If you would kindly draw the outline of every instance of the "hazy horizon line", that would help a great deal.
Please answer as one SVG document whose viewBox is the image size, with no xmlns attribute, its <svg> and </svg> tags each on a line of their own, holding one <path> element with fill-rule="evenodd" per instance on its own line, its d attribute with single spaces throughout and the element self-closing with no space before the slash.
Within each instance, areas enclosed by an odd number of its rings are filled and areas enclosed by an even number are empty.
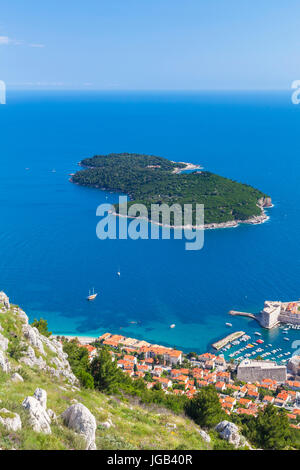
<svg viewBox="0 0 300 470">
<path fill-rule="evenodd" d="M 187 93 L 204 92 L 282 92 L 291 91 L 291 88 L 244 88 L 246 89 L 238 88 L 206 88 L 184 89 L 186 88 L 168 89 L 163 88 L 159 89 L 153 89 L 149 88 L 141 89 L 137 88 L 137 89 L 126 88 L 122 89 L 104 88 L 98 88 L 70 87 L 66 88 L 62 87 L 20 87 L 14 86 L 10 87 L 7 83 L 7 92 L 12 91 L 34 91 L 38 92 L 43 91 L 52 91 L 63 92 L 67 91 L 96 92 L 110 92 L 114 93 L 135 92 L 148 92 L 152 93 L 159 92 L 183 92 Z"/>
</svg>

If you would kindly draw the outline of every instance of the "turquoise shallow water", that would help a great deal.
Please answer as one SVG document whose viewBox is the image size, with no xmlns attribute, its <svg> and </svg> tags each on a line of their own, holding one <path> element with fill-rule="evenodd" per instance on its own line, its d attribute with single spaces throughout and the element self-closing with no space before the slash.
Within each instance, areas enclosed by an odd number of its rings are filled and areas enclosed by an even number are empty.
<svg viewBox="0 0 300 470">
<path fill-rule="evenodd" d="M 0 287 L 33 318 L 42 316 L 47 318 L 54 333 L 97 335 L 107 330 L 189 350 L 204 351 L 213 342 L 229 332 L 224 322 L 230 321 L 235 329 L 241 329 L 251 334 L 260 327 L 250 319 L 227 317 L 228 309 L 258 312 L 265 299 L 295 300 L 299 298 L 300 265 L 299 260 L 299 209 L 300 196 L 299 173 L 299 150 L 300 108 L 291 104 L 289 93 L 208 93 L 204 94 L 80 93 L 40 93 L 10 92 L 7 97 L 7 105 L 0 107 L 0 146 L 1 162 L 0 185 Z M 147 153 L 164 156 L 173 160 L 199 163 L 209 170 L 253 185 L 271 195 L 275 207 L 268 212 L 271 220 L 259 226 L 243 226 L 232 229 L 206 231 L 204 248 L 200 251 L 184 251 L 184 240 L 121 240 L 99 241 L 96 236 L 96 208 L 101 202 L 115 202 L 117 195 L 75 186 L 68 182 L 69 174 L 76 169 L 76 163 L 83 158 L 95 154 L 122 151 Z M 290 332 L 291 342 L 283 342 L 281 330 L 263 331 L 263 339 L 286 348 L 300 335 L 297 331 Z M 100 294 L 95 302 L 87 303 L 85 299 L 89 288 L 94 286 Z M 168 327 L 171 323 L 177 324 L 173 330 Z M 116 274 L 119 268 L 122 272 L 119 279 Z"/>
</svg>

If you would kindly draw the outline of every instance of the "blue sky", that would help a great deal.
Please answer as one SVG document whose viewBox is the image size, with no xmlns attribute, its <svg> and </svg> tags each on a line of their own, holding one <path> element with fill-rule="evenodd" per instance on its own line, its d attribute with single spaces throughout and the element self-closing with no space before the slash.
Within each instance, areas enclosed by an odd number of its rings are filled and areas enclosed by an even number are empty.
<svg viewBox="0 0 300 470">
<path fill-rule="evenodd" d="M 99 89 L 104 90 L 168 90 L 239 89 L 289 89 L 292 81 L 300 78 L 300 13 L 299 0 L 87 0 L 12 0 L 0 3 L 0 78 L 11 88 Z"/>
</svg>

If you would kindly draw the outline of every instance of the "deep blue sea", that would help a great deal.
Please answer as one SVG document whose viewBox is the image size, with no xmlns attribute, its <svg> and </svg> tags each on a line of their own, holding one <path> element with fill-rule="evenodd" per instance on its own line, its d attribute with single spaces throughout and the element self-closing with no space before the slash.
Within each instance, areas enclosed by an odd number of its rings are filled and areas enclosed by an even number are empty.
<svg viewBox="0 0 300 470">
<path fill-rule="evenodd" d="M 0 105 L 0 148 L 1 162 L 0 185 L 0 287 L 33 318 L 46 317 L 52 331 L 59 334 L 98 335 L 108 331 L 189 350 L 206 351 L 212 342 L 234 330 L 241 329 L 251 334 L 259 329 L 267 342 L 287 347 L 281 330 L 263 331 L 253 320 L 229 317 L 227 313 L 230 309 L 259 312 L 265 300 L 297 300 L 300 296 L 299 230 L 300 184 L 300 106 L 292 105 L 289 93 L 154 93 L 8 92 L 6 105 Z M 100 203 L 117 201 L 117 195 L 77 186 L 68 182 L 69 174 L 78 169 L 77 162 L 86 157 L 111 152 L 134 152 L 158 155 L 177 161 L 200 163 L 205 169 L 257 187 L 272 197 L 274 207 L 268 211 L 270 220 L 261 225 L 206 231 L 204 247 L 199 251 L 185 251 L 184 240 L 99 240 L 96 236 L 96 208 Z M 94 302 L 88 303 L 85 299 L 91 286 L 100 293 Z M 290 331 L 290 340 L 300 337 L 300 332 Z M 229 320 L 233 325 L 232 330 L 225 326 Z"/>
</svg>

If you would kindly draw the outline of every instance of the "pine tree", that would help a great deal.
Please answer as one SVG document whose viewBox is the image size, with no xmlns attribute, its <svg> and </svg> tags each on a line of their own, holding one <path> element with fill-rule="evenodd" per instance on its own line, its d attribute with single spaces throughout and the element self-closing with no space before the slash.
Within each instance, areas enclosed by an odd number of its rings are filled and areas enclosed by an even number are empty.
<svg viewBox="0 0 300 470">
<path fill-rule="evenodd" d="M 196 396 L 187 403 L 185 408 L 186 414 L 194 420 L 198 425 L 208 427 L 213 427 L 220 421 L 224 418 L 224 413 L 220 404 L 217 392 L 212 386 L 208 386 L 201 389 Z"/>
<path fill-rule="evenodd" d="M 40 318 L 39 320 L 35 319 L 34 320 L 32 324 L 33 327 L 36 327 L 41 334 L 47 337 L 50 337 L 52 334 L 53 333 L 48 330 L 48 324 L 46 319 Z"/>
<path fill-rule="evenodd" d="M 101 348 L 98 356 L 94 358 L 91 364 L 91 373 L 94 379 L 95 388 L 105 392 L 110 393 L 115 389 L 117 384 L 121 379 L 121 372 L 117 365 L 116 361 L 112 361 L 111 357 L 109 353 L 105 348 Z"/>
<path fill-rule="evenodd" d="M 290 430 L 288 418 L 284 410 L 277 409 L 272 405 L 268 405 L 264 410 L 259 412 L 256 422 L 256 437 L 257 445 L 265 449 L 274 449 L 278 450 L 286 447 L 289 445 L 290 437 Z"/>
</svg>

